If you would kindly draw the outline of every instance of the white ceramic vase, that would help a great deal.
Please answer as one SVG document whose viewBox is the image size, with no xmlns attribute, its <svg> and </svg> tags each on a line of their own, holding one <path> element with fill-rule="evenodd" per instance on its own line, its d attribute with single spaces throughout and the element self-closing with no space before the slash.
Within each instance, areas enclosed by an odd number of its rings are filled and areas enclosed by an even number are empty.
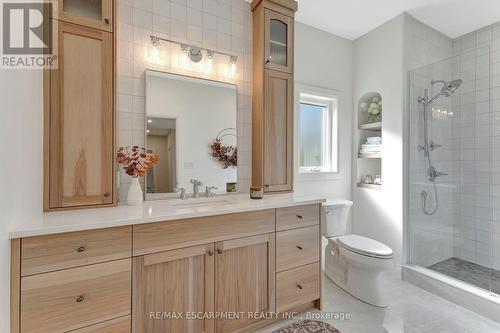
<svg viewBox="0 0 500 333">
<path fill-rule="evenodd" d="M 127 204 L 131 206 L 140 205 L 143 201 L 143 194 L 142 189 L 139 182 L 139 178 L 137 177 L 133 177 L 127 193 Z"/>
</svg>

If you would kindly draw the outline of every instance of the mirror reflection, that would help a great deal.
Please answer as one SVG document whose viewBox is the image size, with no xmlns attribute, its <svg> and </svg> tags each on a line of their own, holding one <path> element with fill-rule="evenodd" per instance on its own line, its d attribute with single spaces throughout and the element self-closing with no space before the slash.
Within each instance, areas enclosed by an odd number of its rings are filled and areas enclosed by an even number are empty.
<svg viewBox="0 0 500 333">
<path fill-rule="evenodd" d="M 207 186 L 215 193 L 225 193 L 227 188 L 233 188 L 237 180 L 237 144 L 236 121 L 236 86 L 231 84 L 154 71 L 146 71 L 146 146 L 148 150 L 160 156 L 160 163 L 146 176 L 146 199 L 159 199 L 172 196 L 184 188 L 189 197 L 195 191 L 204 192 Z M 193 179 L 199 185 L 193 186 Z"/>
</svg>

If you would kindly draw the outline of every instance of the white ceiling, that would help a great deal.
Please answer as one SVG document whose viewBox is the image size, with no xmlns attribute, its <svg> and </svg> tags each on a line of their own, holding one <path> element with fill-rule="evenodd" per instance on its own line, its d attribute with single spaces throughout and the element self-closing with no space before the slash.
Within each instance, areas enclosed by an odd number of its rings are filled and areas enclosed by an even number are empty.
<svg viewBox="0 0 500 333">
<path fill-rule="evenodd" d="M 384 23 L 403 12 L 406 11 L 419 20 L 451 38 L 455 38 L 493 23 L 500 21 L 500 0 L 299 0 L 299 9 L 297 13 L 297 21 L 348 39 L 355 39 Z"/>
</svg>

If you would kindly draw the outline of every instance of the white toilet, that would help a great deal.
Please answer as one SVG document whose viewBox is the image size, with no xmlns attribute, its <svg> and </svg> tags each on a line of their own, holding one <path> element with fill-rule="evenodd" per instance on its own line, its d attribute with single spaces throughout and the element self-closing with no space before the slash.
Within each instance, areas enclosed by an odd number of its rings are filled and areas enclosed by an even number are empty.
<svg viewBox="0 0 500 333">
<path fill-rule="evenodd" d="M 325 250 L 325 273 L 334 283 L 353 296 L 365 302 L 378 307 L 385 307 L 389 305 L 383 282 L 383 272 L 393 267 L 393 252 L 391 248 L 375 240 L 354 234 L 347 234 L 347 224 L 349 211 L 353 204 L 352 201 L 332 199 L 323 204 L 322 228 L 324 237 L 329 240 Z"/>
</svg>

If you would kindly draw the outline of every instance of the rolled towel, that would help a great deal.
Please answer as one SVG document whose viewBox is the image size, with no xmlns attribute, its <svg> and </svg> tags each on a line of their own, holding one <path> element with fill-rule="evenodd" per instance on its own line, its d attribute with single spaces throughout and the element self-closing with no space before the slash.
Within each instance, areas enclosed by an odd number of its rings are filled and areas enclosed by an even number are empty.
<svg viewBox="0 0 500 333">
<path fill-rule="evenodd" d="M 368 137 L 366 140 L 367 143 L 381 144 L 382 142 L 382 138 L 380 137 Z"/>
<path fill-rule="evenodd" d="M 375 145 L 363 144 L 362 146 L 361 144 L 361 149 L 372 150 L 380 150 L 382 149 L 382 145 Z"/>
</svg>

